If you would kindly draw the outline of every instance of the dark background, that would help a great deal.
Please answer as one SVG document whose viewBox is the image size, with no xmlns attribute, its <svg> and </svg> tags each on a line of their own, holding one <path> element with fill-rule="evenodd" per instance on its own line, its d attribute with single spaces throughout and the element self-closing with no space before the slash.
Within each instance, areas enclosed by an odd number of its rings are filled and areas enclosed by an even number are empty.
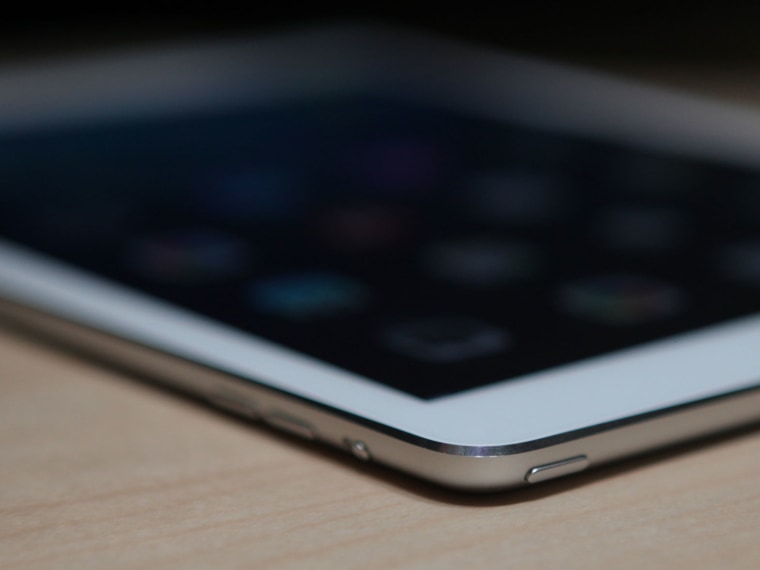
<svg viewBox="0 0 760 570">
<path fill-rule="evenodd" d="M 407 2 L 400 8 L 365 7 L 348 10 L 324 7 L 308 9 L 280 2 L 275 10 L 258 1 L 242 9 L 226 2 L 188 3 L 152 3 L 150 7 L 129 5 L 119 11 L 102 14 L 79 12 L 69 4 L 59 5 L 59 15 L 50 13 L 0 18 L 0 61 L 45 57 L 138 44 L 157 44 L 172 41 L 258 33 L 328 20 L 370 20 L 415 27 L 513 50 L 572 60 L 692 63 L 743 65 L 760 62 L 760 6 L 737 6 L 723 2 L 660 2 L 655 5 L 639 2 L 614 2 L 603 8 L 576 2 L 548 0 L 538 0 L 531 2 L 500 2 L 494 7 L 482 7 L 474 3 L 458 2 L 455 9 L 430 3 L 427 11 Z"/>
</svg>

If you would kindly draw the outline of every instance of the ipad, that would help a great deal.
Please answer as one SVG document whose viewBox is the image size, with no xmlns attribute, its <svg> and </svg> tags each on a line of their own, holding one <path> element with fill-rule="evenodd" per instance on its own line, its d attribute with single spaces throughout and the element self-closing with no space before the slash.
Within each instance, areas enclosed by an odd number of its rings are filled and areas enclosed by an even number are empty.
<svg viewBox="0 0 760 570">
<path fill-rule="evenodd" d="M 541 482 L 642 452 L 760 420 L 760 117 L 756 112 L 553 64 L 388 28 L 333 26 L 264 37 L 109 54 L 6 68 L 0 72 L 0 301 L 2 315 L 247 417 L 450 488 L 491 491 Z"/>
</svg>

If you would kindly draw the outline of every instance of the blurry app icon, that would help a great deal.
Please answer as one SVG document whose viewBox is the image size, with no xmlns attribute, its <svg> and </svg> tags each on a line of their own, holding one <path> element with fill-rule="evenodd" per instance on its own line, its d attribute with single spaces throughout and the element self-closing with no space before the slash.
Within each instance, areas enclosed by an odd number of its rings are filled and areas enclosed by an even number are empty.
<svg viewBox="0 0 760 570">
<path fill-rule="evenodd" d="M 299 320 L 341 316 L 361 309 L 369 301 L 369 293 L 366 287 L 355 279 L 342 275 L 325 272 L 313 272 L 282 275 L 255 282 L 249 289 L 249 300 L 253 308 L 263 313 L 285 318 Z"/>
<path fill-rule="evenodd" d="M 465 194 L 469 208 L 473 215 L 480 219 L 493 222 L 526 225 L 549 222 L 564 214 L 567 202 L 565 193 L 559 180 L 550 174 L 538 170 L 534 171 L 502 171 L 484 172 L 476 175 L 466 184 L 470 191 Z"/>
<path fill-rule="evenodd" d="M 409 198 L 435 190 L 445 181 L 448 168 L 446 154 L 440 146 L 432 142 L 411 138 L 398 138 L 370 143 L 360 149 L 352 162 L 352 168 L 362 188 L 376 191 L 384 195 L 402 198 Z"/>
<path fill-rule="evenodd" d="M 719 264 L 722 275 L 727 278 L 747 285 L 756 286 L 760 286 L 760 240 L 732 244 L 724 249 L 721 253 Z"/>
<path fill-rule="evenodd" d="M 592 321 L 608 325 L 635 325 L 655 321 L 675 314 L 683 308 L 683 298 L 681 293 L 676 287 L 656 279 L 633 275 L 605 275 L 570 284 L 560 291 L 559 306 L 567 313 Z"/>
<path fill-rule="evenodd" d="M 448 281 L 464 286 L 481 287 L 495 286 L 524 280 L 535 275 L 539 266 L 539 255 L 535 248 L 528 245 L 495 238 L 467 238 L 437 243 L 428 248 L 424 262 L 433 274 Z"/>
<path fill-rule="evenodd" d="M 360 252 L 391 247 L 401 241 L 410 233 L 410 220 L 403 212 L 379 205 L 370 204 L 368 205 L 342 206 L 335 207 L 324 212 L 317 219 L 317 231 L 322 239 L 331 247 L 338 250 Z"/>
<path fill-rule="evenodd" d="M 682 214 L 674 210 L 653 206 L 620 206 L 605 210 L 600 215 L 597 225 L 598 236 L 604 245 L 624 251 L 650 253 L 674 251 L 683 245 L 686 237 L 686 221 Z"/>
<path fill-rule="evenodd" d="M 304 205 L 305 200 L 304 183 L 297 174 L 283 169 L 252 168 L 239 168 L 213 173 L 209 176 L 200 194 L 201 207 L 219 218 L 236 222 L 257 222 L 278 221 L 291 218 L 298 214 Z"/>
<path fill-rule="evenodd" d="M 485 356 L 505 350 L 510 344 L 510 336 L 503 330 L 476 319 L 438 317 L 417 320 L 393 326 L 383 331 L 382 336 L 385 345 L 394 350 L 420 360 L 437 363 L 448 363 Z"/>
<path fill-rule="evenodd" d="M 126 255 L 128 264 L 142 275 L 154 280 L 175 283 L 202 283 L 229 277 L 238 274 L 246 268 L 250 260 L 249 250 L 245 243 L 219 232 L 203 230 L 186 230 L 144 237 L 135 240 L 129 245 Z"/>
<path fill-rule="evenodd" d="M 665 197 L 679 194 L 690 189 L 699 182 L 696 178 L 698 172 L 679 160 L 666 156 L 642 154 L 631 152 L 627 152 L 616 161 L 610 163 L 613 169 L 609 175 L 609 188 L 621 190 L 629 194 L 647 196 L 658 196 Z"/>
<path fill-rule="evenodd" d="M 58 248 L 97 250 L 99 246 L 112 240 L 120 239 L 128 230 L 130 217 L 135 213 L 134 205 L 126 200 L 112 199 L 107 201 L 94 196 L 88 203 L 73 204 L 67 207 L 59 207 L 41 206 L 27 225 L 35 234 L 55 242 Z"/>
</svg>

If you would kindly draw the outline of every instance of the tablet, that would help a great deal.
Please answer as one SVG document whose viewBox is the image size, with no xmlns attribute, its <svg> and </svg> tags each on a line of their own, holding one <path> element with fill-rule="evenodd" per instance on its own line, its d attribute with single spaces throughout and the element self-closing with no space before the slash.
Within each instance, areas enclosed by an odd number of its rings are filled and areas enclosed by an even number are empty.
<svg viewBox="0 0 760 570">
<path fill-rule="evenodd" d="M 760 117 L 756 112 L 540 61 L 383 27 L 319 27 L 275 36 L 118 53 L 4 69 L 0 74 L 0 308 L 2 315 L 150 376 L 238 414 L 443 485 L 465 490 L 488 491 L 534 483 L 760 419 Z"/>
</svg>

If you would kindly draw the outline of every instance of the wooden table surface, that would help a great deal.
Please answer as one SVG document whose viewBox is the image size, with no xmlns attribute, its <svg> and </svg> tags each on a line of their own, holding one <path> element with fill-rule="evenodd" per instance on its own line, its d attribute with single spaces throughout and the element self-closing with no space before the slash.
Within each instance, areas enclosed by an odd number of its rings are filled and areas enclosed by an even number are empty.
<svg viewBox="0 0 760 570">
<path fill-rule="evenodd" d="M 760 430 L 752 429 L 618 464 L 532 488 L 489 496 L 470 496 L 448 492 L 334 452 L 231 419 L 192 402 L 0 326 L 0 569 L 300 568 L 743 568 L 760 569 Z M 752 87 L 736 93 L 740 99 L 753 99 Z"/>
</svg>

